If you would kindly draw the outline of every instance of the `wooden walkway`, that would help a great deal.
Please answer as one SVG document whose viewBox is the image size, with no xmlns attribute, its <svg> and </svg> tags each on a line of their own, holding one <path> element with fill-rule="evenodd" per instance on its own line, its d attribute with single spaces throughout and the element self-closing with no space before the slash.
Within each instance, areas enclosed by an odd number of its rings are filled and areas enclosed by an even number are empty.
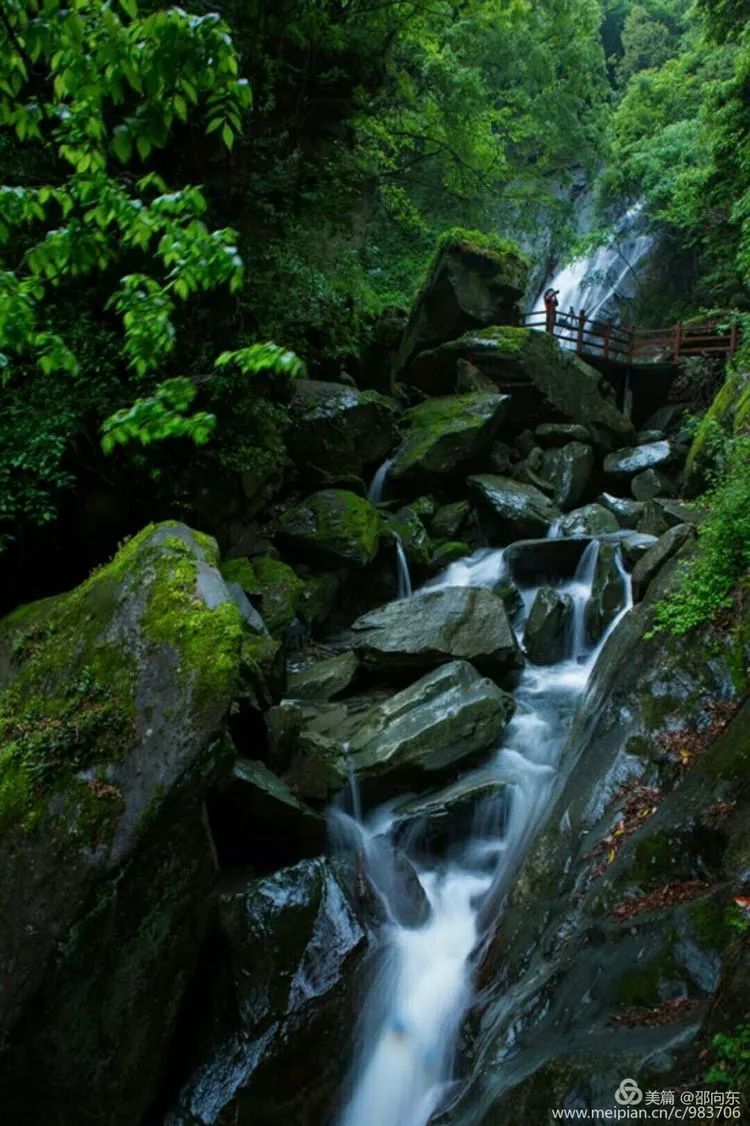
<svg viewBox="0 0 750 1126">
<path fill-rule="evenodd" d="M 716 321 L 680 323 L 665 329 L 643 329 L 590 318 L 583 309 L 576 313 L 565 314 L 558 309 L 553 325 L 549 324 L 546 309 L 523 315 L 523 324 L 528 327 L 547 331 L 580 355 L 609 362 L 629 365 L 664 364 L 677 364 L 682 358 L 700 355 L 714 356 L 727 360 L 736 352 L 739 342 L 737 325 L 733 324 L 727 330 Z"/>
</svg>

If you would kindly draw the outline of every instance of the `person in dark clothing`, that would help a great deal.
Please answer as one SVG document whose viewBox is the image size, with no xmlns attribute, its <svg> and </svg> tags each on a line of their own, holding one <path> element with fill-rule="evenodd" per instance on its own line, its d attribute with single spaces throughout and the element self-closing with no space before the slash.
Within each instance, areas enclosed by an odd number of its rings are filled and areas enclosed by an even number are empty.
<svg viewBox="0 0 750 1126">
<path fill-rule="evenodd" d="M 559 290 L 550 287 L 544 291 L 544 299 L 546 314 L 546 330 L 550 333 L 554 331 L 556 320 L 556 313 L 558 305 L 558 296 Z"/>
</svg>

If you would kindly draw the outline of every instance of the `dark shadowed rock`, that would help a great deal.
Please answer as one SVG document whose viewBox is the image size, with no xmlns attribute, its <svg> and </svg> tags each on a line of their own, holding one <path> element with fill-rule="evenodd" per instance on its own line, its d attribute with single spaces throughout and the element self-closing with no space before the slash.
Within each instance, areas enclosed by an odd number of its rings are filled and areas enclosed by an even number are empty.
<svg viewBox="0 0 750 1126">
<path fill-rule="evenodd" d="M 392 460 L 389 475 L 391 480 L 410 479 L 418 480 L 451 475 L 461 463 L 477 459 L 488 450 L 497 431 L 507 412 L 509 397 L 495 394 L 469 394 L 427 400 L 408 412 L 406 433 Z"/>
<path fill-rule="evenodd" d="M 317 662 L 303 669 L 291 671 L 288 676 L 288 695 L 296 699 L 329 701 L 345 692 L 350 686 L 358 671 L 358 662 L 354 653 L 345 652 L 322 661 Z"/>
<path fill-rule="evenodd" d="M 363 566 L 372 561 L 377 551 L 382 529 L 382 521 L 378 512 L 370 502 L 346 490 L 330 489 L 315 493 L 305 501 L 286 510 L 279 520 L 279 536 L 294 552 L 328 566 L 337 567 L 348 565 Z"/>
<path fill-rule="evenodd" d="M 365 468 L 380 463 L 392 448 L 396 439 L 399 408 L 395 401 L 373 391 L 361 391 L 339 384 L 304 379 L 296 381 L 289 408 L 290 424 L 285 434 L 285 443 L 292 459 L 306 471 L 313 465 L 330 473 L 359 473 Z"/>
<path fill-rule="evenodd" d="M 554 501 L 562 509 L 570 509 L 582 499 L 587 489 L 594 466 L 594 452 L 591 446 L 574 440 L 561 448 L 551 448 L 544 453 L 542 474 L 552 487 Z"/>
<path fill-rule="evenodd" d="M 545 579 L 572 578 L 590 539 L 586 537 L 574 537 L 517 541 L 504 551 L 504 560 L 513 578 L 525 585 L 531 585 Z"/>
<path fill-rule="evenodd" d="M 624 564 L 627 570 L 631 572 L 635 565 L 657 541 L 657 537 L 635 531 L 627 534 L 620 539 L 620 546 Z"/>
<path fill-rule="evenodd" d="M 633 478 L 631 482 L 631 491 L 636 500 L 647 501 L 657 496 L 668 497 L 676 496 L 676 487 L 670 478 L 659 469 L 650 468 L 643 471 Z"/>
<path fill-rule="evenodd" d="M 535 428 L 535 438 L 542 447 L 561 447 L 571 442 L 579 442 L 585 444 L 589 442 L 589 435 L 586 427 L 575 423 L 543 423 Z"/>
<path fill-rule="evenodd" d="M 218 1126 L 229 1123 L 283 1126 L 293 1121 L 325 1121 L 330 1117 L 347 1058 L 350 1039 L 350 1007 L 353 1001 L 353 975 L 366 946 L 366 937 L 329 862 L 313 858 L 259 880 L 235 881 L 220 896 L 218 925 L 194 999 L 194 1017 L 199 1023 L 181 1058 L 184 1078 L 175 1106 L 164 1120 L 170 1126 L 187 1122 Z"/>
<path fill-rule="evenodd" d="M 633 598 L 636 602 L 642 599 L 652 581 L 667 561 L 675 555 L 679 549 L 693 532 L 692 526 L 681 524 L 670 529 L 660 537 L 654 545 L 639 560 L 633 568 L 632 577 Z"/>
<path fill-rule="evenodd" d="M 453 844 L 463 842 L 473 834 L 488 839 L 501 836 L 509 804 L 506 784 L 493 779 L 468 775 L 437 792 L 400 802 L 395 811 L 396 820 L 395 837 L 411 852 L 424 852 L 428 855 L 445 854 Z"/>
<path fill-rule="evenodd" d="M 437 539 L 454 539 L 468 519 L 471 511 L 469 504 L 465 501 L 458 501 L 439 507 L 430 524 L 430 532 Z"/>
<path fill-rule="evenodd" d="M 465 360 L 458 360 L 457 367 L 456 390 L 458 394 L 469 392 L 497 393 L 497 388 L 493 381 L 483 374 L 476 366 Z"/>
<path fill-rule="evenodd" d="M 541 587 L 536 596 L 524 632 L 524 646 L 529 660 L 538 665 L 550 665 L 559 662 L 566 655 L 573 618 L 573 604 L 570 596 L 559 592 L 550 587 Z"/>
<path fill-rule="evenodd" d="M 364 615 L 355 622 L 346 638 L 346 645 L 354 649 L 364 667 L 386 674 L 400 675 L 406 670 L 433 668 L 455 658 L 468 659 L 489 675 L 502 676 L 519 665 L 521 657 L 503 602 L 489 590 L 469 587 L 450 587 L 420 592 L 410 599 L 396 602 Z"/>
<path fill-rule="evenodd" d="M 523 537 L 543 536 L 559 516 L 559 509 L 535 486 L 508 478 L 487 474 L 472 476 L 468 481 L 473 492 L 491 515 L 501 536 L 506 542 Z"/>
<path fill-rule="evenodd" d="M 217 569 L 218 551 L 214 541 L 178 523 L 147 527 L 75 591 L 22 608 L 0 624 L 2 845 L 6 860 L 1 875 L 0 987 L 5 1059 L 0 1067 L 0 1100 L 9 1121 L 131 1124 L 140 1121 L 153 1095 L 179 1002 L 202 941 L 216 861 L 203 818 L 203 796 L 229 769 L 234 753 L 222 730 L 231 701 L 242 691 L 242 675 L 258 681 L 264 661 L 279 648 L 268 636 L 247 632 L 242 614 Z"/>
<path fill-rule="evenodd" d="M 525 290 L 528 279 L 528 266 L 518 250 L 510 243 L 493 246 L 480 235 L 476 240 L 468 233 L 451 239 L 438 251 L 427 279 L 416 300 L 401 342 L 396 368 L 401 372 L 418 352 L 459 336 L 468 329 L 516 321 L 518 315 L 516 305 Z M 447 390 L 454 389 L 452 381 Z"/>
</svg>

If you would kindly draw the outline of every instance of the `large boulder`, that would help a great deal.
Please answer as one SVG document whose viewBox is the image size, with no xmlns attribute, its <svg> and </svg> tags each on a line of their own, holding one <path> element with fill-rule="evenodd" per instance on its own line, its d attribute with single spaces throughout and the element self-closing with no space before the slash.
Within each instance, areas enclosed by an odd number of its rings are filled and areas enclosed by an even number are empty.
<svg viewBox="0 0 750 1126">
<path fill-rule="evenodd" d="M 644 516 L 646 506 L 643 502 L 616 496 L 603 492 L 597 499 L 596 503 L 604 507 L 614 514 L 620 527 L 628 529 L 635 529 Z"/>
<path fill-rule="evenodd" d="M 514 709 L 513 698 L 489 680 L 480 676 L 467 661 L 454 661 L 435 670 L 374 708 L 357 723 L 348 741 L 346 761 L 362 784 L 381 783 L 385 777 L 395 789 L 417 786 L 455 766 L 460 761 L 462 769 L 483 753 L 495 746 Z"/>
<path fill-rule="evenodd" d="M 203 816 L 203 796 L 228 770 L 234 757 L 222 730 L 230 705 L 242 690 L 243 675 L 257 680 L 278 647 L 264 632 L 250 633 L 241 607 L 219 573 L 216 543 L 178 523 L 147 527 L 75 591 L 24 607 L 0 623 L 0 836 L 5 859 L 0 876 L 0 988 L 4 1059 L 0 1071 L 0 1102 L 9 1121 L 131 1124 L 140 1121 L 152 1098 L 182 994 L 202 942 L 216 863 Z"/>
<path fill-rule="evenodd" d="M 279 519 L 279 536 L 293 551 L 322 565 L 334 567 L 349 566 L 363 566 L 372 561 L 377 553 L 382 527 L 381 518 L 376 508 L 367 500 L 343 489 L 329 489 L 315 493 L 302 502 L 287 509 Z"/>
<path fill-rule="evenodd" d="M 635 499 L 644 502 L 659 496 L 672 497 L 676 496 L 676 489 L 672 480 L 661 470 L 657 468 L 648 468 L 637 474 L 631 481 L 631 490 Z"/>
<path fill-rule="evenodd" d="M 313 858 L 258 880 L 234 881 L 220 894 L 215 935 L 193 998 L 190 1035 L 183 1038 L 180 1060 L 182 1079 L 176 1103 L 164 1120 L 167 1126 L 188 1122 L 210 1126 L 263 1124 L 283 1126 L 290 1122 L 328 1121 L 335 1110 L 335 1099 L 347 1060 L 351 1034 L 349 1017 L 354 1000 L 354 975 L 366 947 L 366 936 L 330 863 Z"/>
<path fill-rule="evenodd" d="M 285 443 L 292 459 L 307 472 L 312 465 L 329 473 L 361 473 L 366 467 L 379 464 L 392 448 L 396 438 L 399 408 L 395 401 L 374 391 L 361 391 L 343 384 L 303 380 L 297 380 L 289 407 L 289 426 L 285 434 Z"/>
<path fill-rule="evenodd" d="M 633 597 L 636 602 L 642 599 L 651 583 L 667 561 L 675 555 L 686 541 L 693 533 L 693 528 L 686 524 L 680 524 L 671 528 L 661 536 L 651 548 L 644 553 L 634 566 L 632 574 L 632 585 Z"/>
<path fill-rule="evenodd" d="M 525 537 L 531 538 L 545 535 L 560 515 L 559 509 L 535 486 L 508 478 L 489 474 L 479 474 L 468 479 L 471 489 L 489 513 L 498 533 L 506 542 Z"/>
<path fill-rule="evenodd" d="M 524 646 L 529 660 L 538 665 L 550 665 L 561 661 L 566 655 L 568 650 L 573 620 L 573 604 L 571 596 L 546 586 L 540 587 L 534 600 L 524 633 Z"/>
<path fill-rule="evenodd" d="M 509 421 L 515 432 L 557 419 L 571 421 L 585 427 L 592 441 L 602 449 L 615 450 L 635 442 L 635 431 L 632 424 L 615 405 L 609 386 L 601 375 L 572 352 L 562 349 L 552 335 L 524 328 L 500 325 L 467 333 L 458 339 L 421 353 L 411 364 L 406 374 L 409 382 L 436 394 L 452 389 L 458 359 L 469 360 L 493 380 L 501 392 L 512 393 Z"/>
<path fill-rule="evenodd" d="M 396 364 L 398 374 L 417 353 L 460 335 L 471 328 L 518 321 L 517 303 L 525 291 L 528 279 L 528 264 L 513 243 L 469 231 L 457 231 L 449 234 L 437 254 L 413 308 L 402 339 Z"/>
<path fill-rule="evenodd" d="M 423 852 L 430 858 L 447 851 L 455 844 L 460 845 L 473 835 L 480 834 L 486 838 L 502 837 L 507 821 L 509 798 L 507 783 L 477 772 L 468 772 L 439 791 L 406 799 L 398 803 L 394 811 L 395 817 L 395 839 L 409 848 L 410 853 Z"/>
<path fill-rule="evenodd" d="M 418 480 L 451 475 L 459 465 L 476 459 L 486 452 L 507 413 L 510 397 L 497 394 L 472 393 L 427 400 L 408 412 L 406 433 L 392 460 L 389 471 L 389 480 Z"/>
<path fill-rule="evenodd" d="M 560 448 L 552 448 L 544 451 L 541 474 L 551 486 L 553 499 L 558 506 L 564 510 L 572 508 L 582 499 L 587 489 L 594 467 L 594 452 L 591 446 L 577 441 L 573 441 Z"/>
<path fill-rule="evenodd" d="M 446 587 L 422 592 L 406 601 L 396 601 L 356 619 L 346 639 L 346 648 L 353 648 L 364 666 L 383 674 L 403 675 L 405 671 L 433 668 L 456 658 L 467 659 L 489 675 L 502 676 L 518 666 L 521 660 L 519 649 L 502 600 L 486 588 Z"/>
<path fill-rule="evenodd" d="M 536 585 L 541 581 L 573 577 L 591 539 L 582 537 L 566 538 L 557 537 L 518 541 L 510 545 L 503 553 L 503 559 L 511 577 L 526 586 Z"/>
<path fill-rule="evenodd" d="M 344 652 L 302 668 L 290 672 L 288 678 L 288 693 L 290 697 L 298 699 L 329 701 L 342 694 L 349 688 L 358 671 L 358 662 L 354 653 Z"/>
</svg>

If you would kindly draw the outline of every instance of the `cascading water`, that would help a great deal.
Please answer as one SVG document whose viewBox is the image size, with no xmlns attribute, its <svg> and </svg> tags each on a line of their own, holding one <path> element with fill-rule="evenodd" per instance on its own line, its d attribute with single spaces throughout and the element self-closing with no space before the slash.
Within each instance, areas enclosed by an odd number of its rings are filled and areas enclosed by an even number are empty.
<svg viewBox="0 0 750 1126">
<path fill-rule="evenodd" d="M 424 1126 L 448 1094 L 457 1035 L 471 998 L 471 954 L 497 920 L 503 900 L 553 797 L 560 753 L 604 639 L 594 647 L 586 644 L 583 622 L 597 560 L 598 542 L 585 548 L 574 577 L 559 588 L 573 600 L 574 620 L 567 657 L 556 666 L 526 666 L 515 693 L 516 709 L 501 747 L 487 764 L 462 778 L 461 784 L 489 794 L 478 801 L 471 834 L 452 848 L 443 860 L 424 860 L 417 834 L 410 834 L 413 867 L 429 904 L 429 917 L 419 925 L 400 923 L 398 900 L 405 895 L 398 873 L 394 835 L 399 822 L 399 805 L 393 802 L 372 811 L 366 817 L 335 814 L 382 900 L 386 921 L 381 926 L 378 970 L 368 992 L 358 1033 L 357 1051 L 337 1126 Z M 506 571 L 502 551 L 487 550 L 455 563 L 433 585 L 493 585 Z M 627 573 L 618 561 L 626 592 L 625 606 L 609 631 L 632 604 Z M 525 618 L 537 588 L 522 590 Z"/>
<path fill-rule="evenodd" d="M 398 598 L 402 599 L 411 597 L 413 591 L 410 572 L 408 562 L 401 538 L 397 534 L 395 538 L 398 581 Z"/>
<path fill-rule="evenodd" d="M 558 291 L 558 324 L 564 327 L 569 323 L 571 343 L 575 338 L 575 318 L 582 307 L 590 319 L 621 321 L 637 292 L 639 283 L 639 270 L 654 247 L 655 237 L 648 227 L 643 205 L 639 203 L 629 209 L 616 225 L 610 243 L 560 269 L 552 279 L 545 282 L 532 307 L 537 310 L 543 305 L 542 294 L 550 286 Z"/>
<path fill-rule="evenodd" d="M 368 491 L 368 498 L 372 504 L 379 504 L 383 499 L 388 476 L 393 460 L 389 458 L 385 460 L 376 472 L 374 476 Z"/>
</svg>

